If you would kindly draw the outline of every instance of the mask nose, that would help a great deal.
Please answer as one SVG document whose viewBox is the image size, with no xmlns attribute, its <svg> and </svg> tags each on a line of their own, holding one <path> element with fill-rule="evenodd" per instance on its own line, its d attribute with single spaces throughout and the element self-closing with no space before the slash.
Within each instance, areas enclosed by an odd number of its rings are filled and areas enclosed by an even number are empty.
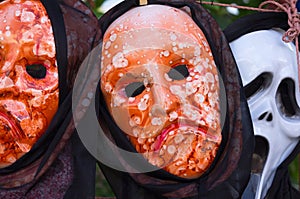
<svg viewBox="0 0 300 199">
<path fill-rule="evenodd" d="M 273 120 L 273 114 L 270 112 L 267 111 L 263 113 L 258 117 L 259 122 L 260 121 L 272 122 Z"/>
<path fill-rule="evenodd" d="M 152 86 L 151 90 L 153 94 L 154 102 L 154 106 L 157 113 L 157 110 L 163 111 L 167 113 L 169 113 L 179 108 L 180 104 L 180 99 L 175 95 L 171 93 L 169 88 L 168 85 L 158 84 L 156 84 Z M 159 110 L 158 108 L 159 106 Z"/>
<path fill-rule="evenodd" d="M 147 69 L 151 78 L 149 79 L 150 87 L 153 99 L 153 106 L 151 112 L 151 113 L 156 114 L 161 114 L 161 112 L 168 113 L 175 109 L 178 104 L 178 97 L 171 93 L 170 88 L 172 86 L 172 82 L 168 81 L 167 80 L 165 76 L 166 72 L 169 71 L 170 67 L 162 65 L 159 64 L 154 61 L 151 63 L 147 64 Z"/>
</svg>

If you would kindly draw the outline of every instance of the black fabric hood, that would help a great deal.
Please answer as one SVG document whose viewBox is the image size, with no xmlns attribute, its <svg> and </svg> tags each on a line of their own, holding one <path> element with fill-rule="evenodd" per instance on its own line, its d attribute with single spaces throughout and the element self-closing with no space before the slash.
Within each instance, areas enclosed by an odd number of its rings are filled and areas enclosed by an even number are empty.
<svg viewBox="0 0 300 199">
<path fill-rule="evenodd" d="M 222 113 L 225 117 L 224 126 L 222 132 L 223 139 L 216 158 L 213 164 L 207 172 L 199 178 L 191 180 L 183 179 L 173 175 L 163 170 L 159 170 L 146 173 L 132 173 L 117 171 L 99 162 L 100 167 L 110 184 L 117 198 L 145 198 L 149 199 L 174 198 L 230 198 L 240 198 L 250 176 L 250 169 L 252 153 L 254 148 L 254 140 L 252 124 L 246 99 L 244 95 L 240 76 L 238 72 L 237 67 L 227 41 L 218 25 L 211 15 L 198 3 L 192 0 L 148 0 L 148 4 L 157 4 L 180 8 L 185 6 L 190 7 L 192 18 L 204 33 L 212 51 L 214 58 L 216 64 L 224 83 L 226 96 L 221 96 L 221 106 L 227 107 Z M 99 111 L 99 118 L 101 126 L 117 146 L 131 152 L 136 152 L 130 142 L 114 122 L 107 110 L 103 97 L 100 92 L 98 102 L 96 99 L 96 106 Z M 102 34 L 104 34 L 109 25 L 120 16 L 130 9 L 139 6 L 139 1 L 126 0 L 113 8 L 106 13 L 100 18 L 99 22 Z M 130 165 L 129 160 L 124 159 L 116 153 L 112 155 L 120 160 L 120 164 Z"/>
</svg>

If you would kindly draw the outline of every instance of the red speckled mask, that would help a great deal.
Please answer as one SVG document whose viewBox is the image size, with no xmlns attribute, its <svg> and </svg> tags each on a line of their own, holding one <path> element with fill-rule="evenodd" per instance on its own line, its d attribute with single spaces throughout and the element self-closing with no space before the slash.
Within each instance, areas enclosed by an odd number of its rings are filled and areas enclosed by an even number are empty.
<svg viewBox="0 0 300 199">
<path fill-rule="evenodd" d="M 46 130 L 58 108 L 58 98 L 59 94 L 58 85 L 58 69 L 56 63 L 56 56 L 54 38 L 50 21 L 44 8 L 40 1 L 28 1 L 24 0 L 14 1 L 5 0 L 0 2 L 0 105 L 0 167 L 10 165 L 31 149 L 32 146 Z"/>
<path fill-rule="evenodd" d="M 219 99 L 219 82 L 217 70 L 210 47 L 203 33 L 186 12 L 172 7 L 157 5 L 149 5 L 135 8 L 127 12 L 112 23 L 105 33 L 103 40 L 101 79 L 101 88 L 110 113 L 118 126 L 126 133 L 138 152 L 142 154 L 151 164 L 163 168 L 172 174 L 186 178 L 195 178 L 201 176 L 213 162 L 222 139 L 221 134 Z"/>
</svg>

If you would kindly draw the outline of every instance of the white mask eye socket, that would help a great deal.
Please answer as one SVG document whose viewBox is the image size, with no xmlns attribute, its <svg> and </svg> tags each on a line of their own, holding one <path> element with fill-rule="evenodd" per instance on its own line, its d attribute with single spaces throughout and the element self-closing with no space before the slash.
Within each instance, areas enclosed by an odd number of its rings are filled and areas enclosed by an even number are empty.
<svg viewBox="0 0 300 199">
<path fill-rule="evenodd" d="M 294 80 L 290 78 L 285 78 L 280 84 L 276 93 L 276 103 L 280 113 L 284 116 L 287 117 L 299 116 L 300 114 L 300 109 L 297 103 L 295 92 L 295 84 Z"/>
<path fill-rule="evenodd" d="M 249 84 L 245 85 L 244 89 L 246 97 L 248 100 L 254 96 L 257 95 L 262 92 L 266 89 L 268 88 L 272 81 L 273 76 L 272 75 L 272 74 L 268 72 L 263 72 L 265 73 L 262 73 L 258 76 L 252 81 Z"/>
</svg>

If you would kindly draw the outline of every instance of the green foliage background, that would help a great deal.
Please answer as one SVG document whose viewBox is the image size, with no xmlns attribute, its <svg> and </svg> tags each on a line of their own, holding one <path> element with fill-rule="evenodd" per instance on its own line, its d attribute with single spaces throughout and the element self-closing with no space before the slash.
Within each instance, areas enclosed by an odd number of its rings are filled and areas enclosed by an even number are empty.
<svg viewBox="0 0 300 199">
<path fill-rule="evenodd" d="M 239 10 L 239 15 L 234 15 L 228 12 L 228 10 L 224 7 L 217 6 L 211 5 L 202 5 L 209 11 L 219 24 L 222 29 L 226 27 L 231 23 L 240 17 L 251 13 L 254 11 L 243 10 Z M 109 197 L 114 195 L 110 188 L 109 185 L 103 176 L 99 168 L 97 168 L 96 187 L 96 196 Z M 233 1 L 227 0 L 214 0 L 214 2 L 224 3 L 229 4 L 233 3 L 242 6 L 257 7 L 263 1 L 259 0 L 237 0 Z M 299 179 L 299 157 L 289 166 L 289 171 L 291 175 L 292 182 L 298 189 Z M 100 18 L 104 14 L 99 11 L 99 9 L 105 0 L 85 0 L 85 2 L 94 12 L 96 16 Z"/>
</svg>

